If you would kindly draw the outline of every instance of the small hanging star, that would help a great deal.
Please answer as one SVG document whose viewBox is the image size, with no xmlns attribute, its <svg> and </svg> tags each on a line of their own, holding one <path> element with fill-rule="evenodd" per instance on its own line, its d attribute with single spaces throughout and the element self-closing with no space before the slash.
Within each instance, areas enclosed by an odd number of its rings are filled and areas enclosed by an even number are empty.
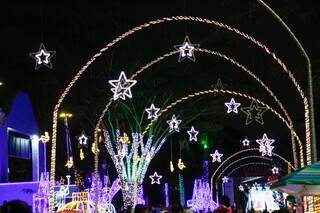
<svg viewBox="0 0 320 213">
<path fill-rule="evenodd" d="M 176 49 L 180 51 L 180 53 L 179 57 L 178 62 L 180 62 L 187 58 L 193 61 L 195 61 L 195 58 L 194 53 L 195 47 L 199 47 L 201 45 L 197 44 L 191 44 L 188 36 L 186 36 L 184 40 L 183 44 L 174 46 L 175 48 Z"/>
<path fill-rule="evenodd" d="M 249 147 L 250 145 L 250 140 L 246 137 L 244 137 L 246 138 L 241 141 L 244 148 L 245 147 Z"/>
<path fill-rule="evenodd" d="M 124 100 L 126 99 L 126 95 L 128 98 L 132 98 L 131 87 L 135 85 L 138 82 L 135 80 L 128 80 L 124 72 L 122 70 L 118 79 L 119 80 L 109 80 L 109 84 L 111 84 L 113 88 L 111 88 L 111 90 L 114 94 L 113 99 L 116 100 L 120 98 Z"/>
<path fill-rule="evenodd" d="M 229 179 L 228 177 L 224 176 L 222 179 L 223 183 L 228 183 Z"/>
<path fill-rule="evenodd" d="M 167 122 L 169 125 L 169 133 L 175 132 L 173 131 L 179 132 L 179 125 L 181 122 L 181 120 L 177 120 L 175 115 L 173 115 L 170 121 L 169 119 Z"/>
<path fill-rule="evenodd" d="M 196 131 L 193 126 L 192 126 L 190 130 L 186 132 L 189 134 L 189 140 L 190 142 L 194 140 L 195 141 L 197 141 L 197 136 L 199 132 L 200 131 Z"/>
<path fill-rule="evenodd" d="M 156 108 L 153 103 L 152 103 L 150 107 L 151 108 L 147 108 L 145 109 L 148 114 L 148 119 L 154 119 L 152 118 L 156 119 L 158 117 L 158 113 L 160 110 L 160 108 Z"/>
<path fill-rule="evenodd" d="M 43 43 L 41 43 L 40 46 L 39 50 L 36 52 L 30 53 L 29 55 L 34 58 L 36 62 L 35 67 L 36 70 L 40 68 L 41 66 L 45 66 L 51 69 L 52 69 L 51 57 L 57 52 L 53 51 L 47 51 Z"/>
<path fill-rule="evenodd" d="M 241 111 L 246 114 L 246 123 L 244 124 L 248 125 L 254 121 L 255 121 L 263 125 L 264 123 L 263 116 L 262 118 L 263 113 L 267 111 L 267 107 L 263 107 L 258 105 L 258 103 L 254 100 L 252 100 L 250 107 L 241 107 Z"/>
<path fill-rule="evenodd" d="M 263 138 L 261 139 L 257 139 L 256 141 L 259 145 L 259 152 L 261 152 L 262 156 L 263 156 L 267 155 L 271 157 L 272 156 L 272 152 L 274 148 L 274 146 L 270 146 L 274 143 L 275 140 L 273 139 L 269 139 L 266 134 L 263 134 Z"/>
<path fill-rule="evenodd" d="M 156 184 L 154 183 L 159 184 L 160 184 L 160 180 L 162 177 L 162 176 L 157 174 L 157 172 L 154 172 L 154 174 L 149 176 L 149 177 L 151 180 L 151 184 Z"/>
<path fill-rule="evenodd" d="M 279 174 L 279 168 L 275 166 L 271 169 L 273 174 Z"/>
<path fill-rule="evenodd" d="M 226 102 L 225 105 L 225 107 L 226 105 L 228 109 L 227 110 L 228 115 L 229 113 L 233 112 L 237 114 L 238 112 L 238 108 L 241 104 L 240 103 L 236 103 L 234 99 L 235 98 L 233 98 L 232 97 L 230 102 Z"/>
<path fill-rule="evenodd" d="M 84 131 L 82 131 L 82 134 L 78 137 L 79 147 L 82 147 L 87 146 L 88 137 L 86 136 Z"/>
<path fill-rule="evenodd" d="M 240 184 L 238 187 L 239 191 L 244 191 L 244 186 Z"/>
<path fill-rule="evenodd" d="M 222 158 L 223 154 L 221 154 L 217 151 L 219 150 L 214 150 L 216 151 L 212 154 L 209 155 L 213 158 L 212 161 L 213 162 L 217 162 L 221 163 L 221 156 Z"/>
</svg>

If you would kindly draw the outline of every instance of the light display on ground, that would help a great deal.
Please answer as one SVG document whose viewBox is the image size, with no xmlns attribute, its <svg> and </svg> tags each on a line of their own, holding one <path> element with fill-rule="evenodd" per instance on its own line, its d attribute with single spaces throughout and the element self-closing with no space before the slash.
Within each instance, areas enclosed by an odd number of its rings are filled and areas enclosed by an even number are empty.
<svg viewBox="0 0 320 213">
<path fill-rule="evenodd" d="M 205 182 L 201 182 L 203 181 L 199 179 L 196 179 L 194 183 L 193 194 L 191 199 L 187 201 L 187 207 L 191 208 L 194 212 L 213 212 L 218 206 L 218 204 L 213 201 L 210 188 L 209 183 Z"/>
<path fill-rule="evenodd" d="M 47 172 L 45 173 L 41 173 L 40 178 L 38 191 L 34 194 L 33 195 L 33 203 L 32 207 L 33 209 L 33 213 L 47 213 L 49 209 L 49 173 Z"/>
</svg>

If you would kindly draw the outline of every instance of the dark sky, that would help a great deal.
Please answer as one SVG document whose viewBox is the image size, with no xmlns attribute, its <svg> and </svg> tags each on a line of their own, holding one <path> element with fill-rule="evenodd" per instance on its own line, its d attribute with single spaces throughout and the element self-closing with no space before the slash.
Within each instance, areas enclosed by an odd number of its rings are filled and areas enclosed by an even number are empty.
<svg viewBox="0 0 320 213">
<path fill-rule="evenodd" d="M 250 34 L 269 47 L 286 63 L 297 79 L 307 95 L 306 64 L 298 48 L 282 27 L 255 1 L 233 1 L 229 0 L 201 1 L 98 1 L 68 1 L 62 2 L 41 0 L 20 2 L 8 1 L 1 5 L 0 21 L 1 25 L 0 72 L 0 81 L 5 83 L 0 89 L 0 106 L 8 110 L 15 93 L 20 90 L 26 91 L 30 94 L 41 130 L 50 130 L 53 106 L 66 85 L 89 58 L 110 41 L 124 32 L 140 24 L 163 17 L 177 15 L 196 16 L 216 20 L 238 28 Z M 233 57 L 252 70 L 274 91 L 287 109 L 293 120 L 300 138 L 304 141 L 303 117 L 303 106 L 297 92 L 281 68 L 262 51 L 244 39 L 221 29 L 203 24 L 180 22 L 160 25 L 135 34 L 115 46 L 92 65 L 68 95 L 62 107 L 74 113 L 72 135 L 78 135 L 84 128 L 90 135 L 98 115 L 106 101 L 111 95 L 107 81 L 118 77 L 120 70 L 125 70 L 127 74 L 131 74 L 148 62 L 165 53 L 172 51 L 174 45 L 181 43 L 187 34 L 193 43 L 198 43 L 204 48 L 219 51 Z M 141 109 L 155 96 L 157 105 L 161 105 L 169 96 L 171 101 L 184 95 L 209 88 L 220 77 L 228 89 L 241 91 L 260 98 L 272 106 L 276 107 L 268 95 L 253 80 L 233 66 L 220 59 L 200 53 L 196 53 L 197 63 L 190 62 L 178 63 L 174 56 L 152 67 L 152 73 L 148 72 L 138 78 L 139 84 L 133 92 L 136 98 L 133 102 Z M 237 141 L 246 134 L 256 139 L 266 132 L 277 139 L 280 147 L 276 150 L 283 154 L 287 153 L 287 144 L 290 138 L 288 130 L 269 112 L 265 114 L 265 125 L 244 126 L 244 116 L 234 119 L 224 115 L 224 108 L 210 108 L 215 104 L 222 104 L 231 97 L 221 96 L 215 99 L 208 97 L 196 103 L 188 103 L 178 110 L 186 109 L 185 113 L 194 113 L 199 109 L 213 109 L 195 121 L 206 130 L 207 134 L 218 140 L 217 145 L 225 148 L 227 143 Z M 319 71 L 320 63 L 318 52 L 320 48 L 319 31 L 319 7 L 316 1 L 283 0 L 268 2 L 288 24 L 304 46 L 310 57 L 313 64 L 315 102 L 316 116 L 319 108 Z M 48 50 L 55 50 L 56 54 L 52 59 L 53 69 L 42 68 L 34 70 L 35 62 L 28 54 L 38 50 L 42 41 Z M 221 130 L 214 131 L 215 127 L 209 126 L 213 121 Z M 249 105 L 249 101 L 241 100 L 242 104 Z M 185 154 L 192 160 L 192 154 Z M 232 153 L 233 148 L 225 151 Z M 164 157 L 168 154 L 161 152 Z"/>
</svg>

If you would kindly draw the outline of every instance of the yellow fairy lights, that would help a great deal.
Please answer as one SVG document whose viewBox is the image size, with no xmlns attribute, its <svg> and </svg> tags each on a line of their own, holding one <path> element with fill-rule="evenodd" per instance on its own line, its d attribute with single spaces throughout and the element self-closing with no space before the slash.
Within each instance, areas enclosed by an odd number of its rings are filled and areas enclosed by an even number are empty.
<svg viewBox="0 0 320 213">
<path fill-rule="evenodd" d="M 113 46 L 125 38 L 132 35 L 137 32 L 152 26 L 167 22 L 176 22 L 185 21 L 201 23 L 212 25 L 229 31 L 241 36 L 246 39 L 253 43 L 265 51 L 268 55 L 272 56 L 275 61 L 279 64 L 288 75 L 291 80 L 299 92 L 303 100 L 305 98 L 304 94 L 298 83 L 291 72 L 289 71 L 287 67 L 276 55 L 276 54 L 269 50 L 269 48 L 248 34 L 244 33 L 237 29 L 222 23 L 212 20 L 205 19 L 197 17 L 185 16 L 174 16 L 172 17 L 167 17 L 160 19 L 148 22 L 134 28 L 124 33 L 110 42 L 92 57 L 88 61 L 77 73 L 65 89 L 61 95 L 54 109 L 53 113 L 52 136 L 52 144 L 51 157 L 50 174 L 51 172 L 50 181 L 50 192 L 49 211 L 53 213 L 54 207 L 54 192 L 55 174 L 56 152 L 57 119 L 60 106 L 69 92 L 73 86 L 92 63 L 104 53 L 108 50 Z M 311 162 L 311 151 L 309 150 L 307 153 L 307 161 L 309 165 Z M 308 131 L 310 133 L 309 124 L 308 126 L 306 122 L 306 138 L 308 135 Z M 311 148 L 311 144 L 309 146 L 308 143 L 311 143 L 310 139 L 307 139 L 307 149 Z M 306 99 L 305 108 L 310 108 Z M 95 165 L 95 172 L 99 171 L 97 165 Z M 96 132 L 98 130 L 95 130 L 95 141 L 97 141 Z M 98 157 L 95 155 L 95 161 L 98 161 Z M 309 123 L 309 118 L 304 121 Z M 99 125 L 98 126 L 99 128 L 101 121 L 98 121 Z M 98 155 L 98 152 L 95 153 Z"/>
<path fill-rule="evenodd" d="M 173 172 L 174 172 L 174 166 L 172 161 L 170 161 L 170 171 Z"/>
<path fill-rule="evenodd" d="M 67 167 L 69 169 L 73 167 L 73 158 L 71 157 L 70 156 L 66 164 L 65 163 L 65 167 Z"/>
<path fill-rule="evenodd" d="M 84 160 L 85 158 L 85 156 L 82 148 L 80 148 L 80 155 L 79 153 L 80 160 Z"/>
<path fill-rule="evenodd" d="M 119 141 L 123 144 L 130 144 L 130 141 L 128 135 L 125 133 L 124 132 L 122 137 L 121 135 Z"/>
<path fill-rule="evenodd" d="M 183 159 L 179 159 L 178 162 L 178 168 L 181 170 L 185 169 L 186 167 L 183 161 L 181 160 Z"/>
<path fill-rule="evenodd" d="M 50 141 L 50 137 L 48 132 L 45 132 L 43 136 L 42 134 L 39 139 L 39 141 L 43 142 L 41 143 L 46 143 Z"/>
</svg>

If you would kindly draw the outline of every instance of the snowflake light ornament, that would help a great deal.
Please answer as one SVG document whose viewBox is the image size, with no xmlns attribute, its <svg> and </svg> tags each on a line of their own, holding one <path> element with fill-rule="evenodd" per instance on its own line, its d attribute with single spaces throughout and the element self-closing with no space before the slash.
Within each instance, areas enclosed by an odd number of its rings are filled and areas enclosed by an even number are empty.
<svg viewBox="0 0 320 213">
<path fill-rule="evenodd" d="M 120 74 L 118 80 L 109 80 L 109 85 L 110 83 L 112 87 L 111 90 L 114 94 L 113 97 L 114 100 L 116 100 L 120 98 L 125 101 L 126 97 L 131 98 L 132 98 L 131 88 L 138 82 L 135 80 L 128 80 L 124 72 L 122 70 Z"/>
<path fill-rule="evenodd" d="M 189 139 L 190 143 L 192 141 L 197 141 L 197 136 L 199 132 L 200 131 L 196 131 L 193 126 L 192 126 L 190 130 L 186 132 L 189 134 Z"/>
<path fill-rule="evenodd" d="M 229 179 L 228 177 L 224 176 L 222 179 L 223 183 L 228 183 Z"/>
<path fill-rule="evenodd" d="M 221 163 L 221 157 L 223 156 L 222 152 L 221 154 L 217 151 L 219 150 L 214 150 L 216 151 L 212 154 L 209 155 L 212 157 L 212 162 L 217 162 Z"/>
<path fill-rule="evenodd" d="M 162 177 L 162 176 L 157 174 L 157 172 L 154 172 L 154 174 L 149 176 L 149 177 L 151 180 L 151 184 L 160 184 L 160 180 Z"/>
<path fill-rule="evenodd" d="M 230 102 L 226 102 L 225 105 L 226 107 L 227 105 L 227 112 L 228 114 L 232 112 L 236 113 L 237 115 L 238 111 L 238 107 L 242 104 L 240 103 L 235 102 L 234 98 L 231 98 Z"/>
<path fill-rule="evenodd" d="M 43 43 L 41 43 L 40 46 L 39 50 L 36 52 L 30 53 L 29 55 L 34 58 L 36 62 L 35 67 L 36 70 L 43 66 L 45 66 L 51 69 L 52 69 L 51 57 L 57 52 L 53 51 L 47 51 Z"/>
<path fill-rule="evenodd" d="M 257 139 L 256 141 L 259 145 L 259 153 L 260 151 L 262 156 L 263 156 L 267 155 L 271 157 L 272 156 L 272 152 L 274 148 L 275 147 L 271 145 L 273 144 L 275 140 L 273 139 L 269 139 L 265 133 L 264 132 L 262 139 Z"/>
<path fill-rule="evenodd" d="M 179 125 L 181 122 L 181 120 L 177 120 L 175 115 L 173 115 L 170 121 L 169 119 L 167 122 L 169 125 L 169 133 L 175 132 L 173 131 L 179 132 Z"/>
<path fill-rule="evenodd" d="M 241 107 L 241 111 L 247 115 L 245 124 L 248 125 L 254 121 L 255 121 L 261 124 L 262 126 L 264 123 L 264 121 L 262 115 L 267 111 L 267 107 L 259 106 L 257 102 L 254 100 L 252 100 L 250 107 Z"/>
<path fill-rule="evenodd" d="M 145 110 L 148 114 L 148 119 L 156 119 L 158 116 L 158 114 L 160 110 L 160 108 L 156 108 L 154 104 L 152 103 L 150 107 L 145 109 Z"/>
<path fill-rule="evenodd" d="M 184 40 L 183 44 L 174 46 L 175 48 L 176 49 L 180 51 L 180 53 L 179 57 L 178 62 L 180 62 L 187 58 L 193 61 L 195 61 L 195 58 L 194 53 L 195 47 L 199 47 L 201 45 L 197 44 L 191 44 L 191 43 L 188 36 L 186 36 Z"/>
</svg>

